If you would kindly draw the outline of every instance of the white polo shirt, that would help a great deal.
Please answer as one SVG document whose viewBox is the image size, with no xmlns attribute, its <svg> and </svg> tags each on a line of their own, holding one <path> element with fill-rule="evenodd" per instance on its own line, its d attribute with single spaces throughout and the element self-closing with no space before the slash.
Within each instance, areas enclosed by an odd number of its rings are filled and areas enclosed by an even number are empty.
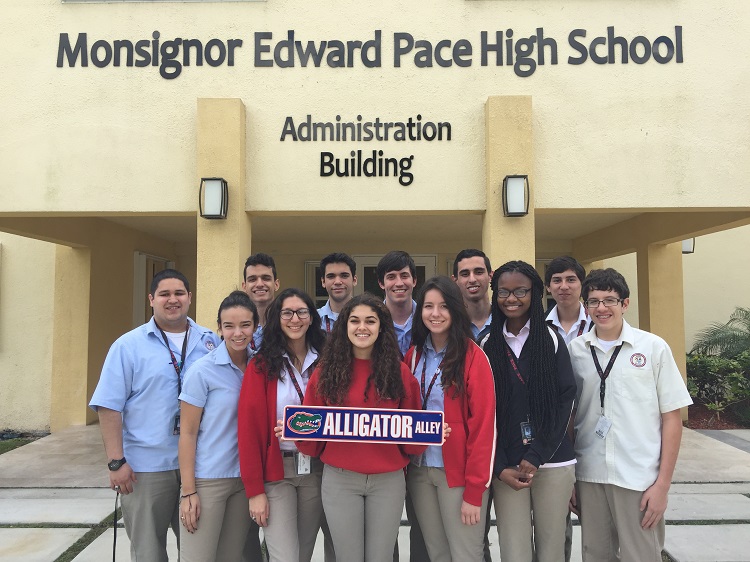
<svg viewBox="0 0 750 562">
<path fill-rule="evenodd" d="M 560 321 L 558 313 L 558 304 L 551 309 L 546 318 L 547 322 L 552 324 L 563 339 L 567 346 L 574 339 L 591 330 L 592 320 L 587 314 L 582 302 L 579 306 L 579 315 L 577 320 L 571 327 L 570 331 L 566 332 Z"/>
<path fill-rule="evenodd" d="M 569 343 L 570 355 L 578 390 L 575 426 L 576 478 L 582 481 L 614 485 L 642 492 L 652 485 L 658 476 L 661 447 L 661 415 L 688 405 L 692 402 L 669 347 L 664 340 L 654 334 L 633 328 L 623 320 L 623 329 L 615 346 L 605 352 L 597 341 L 596 328 Z M 605 369 L 614 350 L 622 342 L 622 348 L 606 381 L 604 415 L 613 423 L 603 440 L 594 432 L 601 416 L 600 397 L 600 380 L 590 350 L 594 346 L 601 368 Z"/>
</svg>

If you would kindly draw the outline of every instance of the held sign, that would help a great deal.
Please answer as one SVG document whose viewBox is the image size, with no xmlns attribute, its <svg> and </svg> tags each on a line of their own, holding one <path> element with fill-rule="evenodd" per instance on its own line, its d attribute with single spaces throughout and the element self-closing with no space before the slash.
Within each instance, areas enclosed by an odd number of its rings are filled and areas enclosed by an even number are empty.
<svg viewBox="0 0 750 562">
<path fill-rule="evenodd" d="M 392 409 L 304 406 L 285 406 L 283 438 L 291 440 L 322 440 L 423 445 L 442 445 L 443 412 L 433 411 Z"/>
</svg>

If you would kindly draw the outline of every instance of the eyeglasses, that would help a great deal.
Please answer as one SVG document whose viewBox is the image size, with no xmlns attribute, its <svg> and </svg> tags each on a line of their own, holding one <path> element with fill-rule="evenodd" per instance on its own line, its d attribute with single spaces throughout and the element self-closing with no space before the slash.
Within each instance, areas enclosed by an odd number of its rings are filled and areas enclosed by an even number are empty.
<svg viewBox="0 0 750 562">
<path fill-rule="evenodd" d="M 618 298 L 612 297 L 607 297 L 601 300 L 597 299 L 590 299 L 586 300 L 584 304 L 587 308 L 594 309 L 598 308 L 600 303 L 604 305 L 605 307 L 610 308 L 615 306 L 623 300 Z"/>
<path fill-rule="evenodd" d="M 284 320 L 291 320 L 295 314 L 301 321 L 310 317 L 310 311 L 307 307 L 295 310 L 287 309 L 282 309 L 280 313 L 280 318 Z"/>
<path fill-rule="evenodd" d="M 496 294 L 500 298 L 505 298 L 509 297 L 511 293 L 518 298 L 523 298 L 532 290 L 529 288 L 517 288 L 512 291 L 509 291 L 505 289 L 499 289 Z"/>
</svg>

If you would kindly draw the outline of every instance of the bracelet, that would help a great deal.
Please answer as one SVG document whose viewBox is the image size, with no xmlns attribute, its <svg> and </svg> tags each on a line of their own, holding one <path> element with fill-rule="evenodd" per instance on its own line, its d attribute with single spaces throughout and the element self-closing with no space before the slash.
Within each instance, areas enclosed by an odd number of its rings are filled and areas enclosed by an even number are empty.
<svg viewBox="0 0 750 562">
<path fill-rule="evenodd" d="M 184 495 L 181 495 L 181 499 L 187 498 L 193 495 L 196 495 L 197 493 L 197 491 L 192 493 Z"/>
</svg>

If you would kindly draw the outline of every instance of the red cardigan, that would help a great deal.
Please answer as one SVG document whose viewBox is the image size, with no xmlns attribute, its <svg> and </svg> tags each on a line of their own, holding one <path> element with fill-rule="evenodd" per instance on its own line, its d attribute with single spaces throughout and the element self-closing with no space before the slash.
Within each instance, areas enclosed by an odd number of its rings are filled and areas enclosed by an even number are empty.
<svg viewBox="0 0 750 562">
<path fill-rule="evenodd" d="M 485 354 L 474 342 L 470 341 L 466 356 L 464 372 L 465 382 L 465 392 L 459 399 L 452 388 L 445 391 L 444 410 L 445 420 L 451 428 L 451 432 L 442 449 L 446 477 L 449 487 L 465 487 L 463 498 L 468 504 L 481 507 L 483 492 L 489 487 L 492 477 L 492 466 L 495 454 L 496 439 L 495 402 L 494 380 L 489 362 Z M 416 348 L 411 347 L 403 360 L 408 365 L 412 365 L 412 358 Z M 419 353 L 413 362 L 415 366 L 419 361 Z"/>
<path fill-rule="evenodd" d="M 319 456 L 324 463 L 336 467 L 364 474 L 377 474 L 391 472 L 404 468 L 409 462 L 409 454 L 422 454 L 427 448 L 423 445 L 403 445 L 380 443 L 326 441 L 297 441 L 297 446 L 300 451 L 311 456 Z M 353 359 L 352 381 L 347 395 L 342 406 L 351 407 L 395 409 L 421 409 L 421 402 L 418 384 L 406 366 L 402 364 L 401 374 L 405 389 L 405 397 L 400 400 L 378 400 L 374 388 L 369 387 L 367 403 L 364 398 L 365 387 L 371 371 L 371 362 L 366 360 Z M 311 375 L 303 404 L 321 406 L 326 405 L 317 394 L 317 385 L 320 374 L 320 367 Z"/>
<path fill-rule="evenodd" d="M 284 480 L 284 469 L 279 440 L 273 435 L 276 423 L 277 379 L 269 380 L 265 371 L 259 369 L 258 362 L 254 357 L 246 369 L 240 393 L 238 408 L 238 441 L 241 477 L 248 498 L 265 493 L 264 482 Z"/>
</svg>

